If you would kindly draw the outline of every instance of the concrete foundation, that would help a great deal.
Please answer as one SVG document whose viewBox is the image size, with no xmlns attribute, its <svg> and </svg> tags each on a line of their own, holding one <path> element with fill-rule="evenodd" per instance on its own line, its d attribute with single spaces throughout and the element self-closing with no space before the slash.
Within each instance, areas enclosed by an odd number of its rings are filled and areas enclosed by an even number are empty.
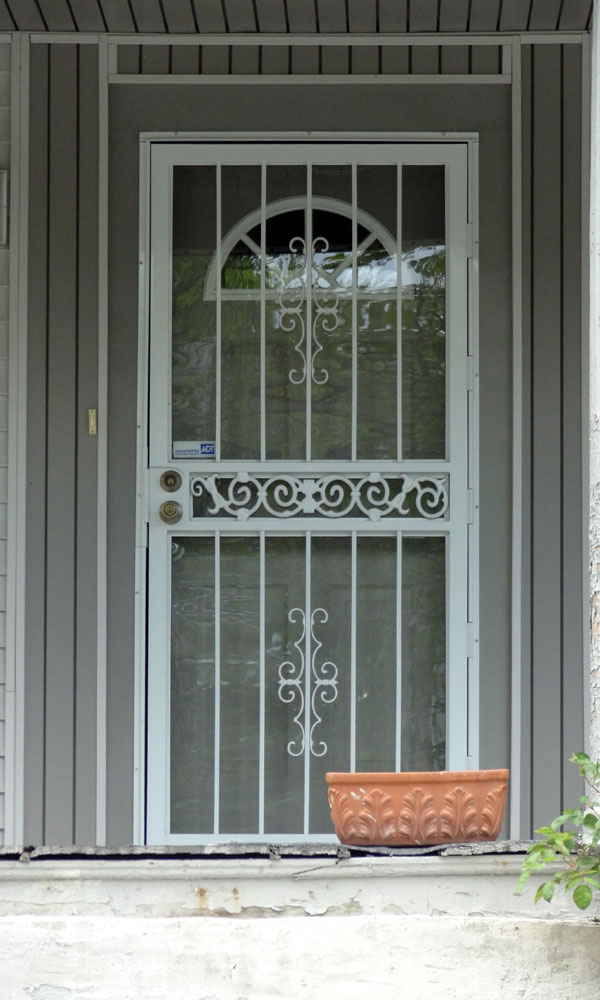
<svg viewBox="0 0 600 1000">
<path fill-rule="evenodd" d="M 366 996 L 375 1000 L 499 1000 L 571 1000 L 597 1000 L 600 977 L 600 915 L 597 909 L 584 916 L 566 899 L 533 907 L 533 887 L 515 896 L 520 857 L 498 855 L 493 857 L 239 860 L 178 860 L 2 862 L 0 866 L 0 997 L 4 1000 L 281 1000 L 363 1000 Z"/>
</svg>

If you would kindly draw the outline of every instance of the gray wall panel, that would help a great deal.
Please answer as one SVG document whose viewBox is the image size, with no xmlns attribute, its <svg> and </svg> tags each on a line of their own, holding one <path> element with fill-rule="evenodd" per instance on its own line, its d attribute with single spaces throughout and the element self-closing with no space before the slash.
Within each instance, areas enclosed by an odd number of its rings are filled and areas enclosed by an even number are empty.
<svg viewBox="0 0 600 1000">
<path fill-rule="evenodd" d="M 532 431 L 532 562 L 533 584 L 532 621 L 532 658 L 533 822 L 538 826 L 544 822 L 560 800 L 561 751 L 559 741 L 561 714 L 561 487 L 560 464 L 561 434 L 561 381 L 560 358 L 561 334 L 561 250 L 560 245 L 561 174 L 560 111 L 560 48 L 554 47 L 535 47 L 532 57 L 532 164 L 534 187 L 531 211 L 532 239 L 531 279 L 532 283 L 532 370 L 531 375 Z M 545 734 L 553 732 L 555 739 L 546 739 Z"/>
<path fill-rule="evenodd" d="M 199 87 L 180 85 L 175 88 L 138 85 L 111 90 L 110 277 L 110 377 L 109 482 L 122 484 L 120 490 L 109 495 L 109 782 L 108 817 L 110 842 L 125 843 L 131 838 L 131 791 L 133 779 L 131 724 L 133 709 L 133 580 L 137 327 L 137 217 L 138 134 L 142 131 L 158 131 L 267 130 L 354 130 L 443 131 L 449 129 L 481 132 L 481 375 L 483 480 L 482 503 L 482 619 L 481 642 L 482 688 L 481 703 L 482 765 L 503 766 L 509 764 L 510 552 L 511 407 L 510 268 L 510 215 L 505 209 L 510 200 L 510 93 L 506 87 L 363 87 L 353 90 L 351 102 L 344 86 L 311 87 L 309 102 L 302 88 L 210 87 L 210 101 L 201 100 Z"/>
<path fill-rule="evenodd" d="M 76 672 L 75 707 L 75 844 L 95 842 L 96 736 L 96 649 L 97 463 L 97 438 L 88 434 L 88 409 L 97 408 L 98 242 L 98 56 L 96 46 L 79 46 L 79 91 L 78 252 L 77 428 L 76 602 L 75 633 Z"/>
<path fill-rule="evenodd" d="M 520 641 L 521 663 L 521 710 L 519 722 L 521 738 L 520 799 L 521 836 L 530 837 L 531 826 L 531 655 L 532 649 L 530 628 L 532 589 L 531 564 L 531 395 L 530 391 L 532 363 L 531 350 L 531 265 L 532 141 L 531 72 L 532 46 L 524 46 L 521 50 L 522 74 L 521 110 L 522 118 L 521 144 L 522 186 L 522 254 L 523 258 L 522 323 L 522 447 L 521 550 L 522 554 L 521 573 L 521 628 Z"/>
<path fill-rule="evenodd" d="M 579 47 L 535 46 L 527 58 L 531 68 L 524 93 L 531 127 L 531 145 L 523 150 L 529 160 L 525 183 L 529 213 L 524 216 L 530 229 L 526 271 L 530 278 L 529 321 L 530 466 L 529 470 L 531 563 L 529 620 L 531 668 L 530 685 L 531 754 L 530 765 L 532 829 L 546 823 L 566 805 L 575 804 L 580 788 L 574 768 L 566 762 L 570 754 L 583 746 L 583 631 L 581 370 L 581 53 Z"/>
<path fill-rule="evenodd" d="M 59 844 L 95 842 L 96 641 L 96 440 L 87 434 L 87 409 L 97 407 L 98 97 L 98 55 L 94 46 L 32 46 L 30 147 L 29 318 L 27 602 L 31 615 L 26 638 L 26 800 L 25 835 L 27 842 Z"/>
<path fill-rule="evenodd" d="M 74 682 L 75 522 L 75 426 L 77 294 L 76 283 L 76 246 L 77 204 L 73 194 L 77 187 L 76 159 L 72 152 L 77 148 L 76 71 L 76 47 L 68 45 L 50 48 L 49 128 L 48 354 L 46 539 L 47 579 L 46 608 L 46 839 L 48 843 L 60 843 L 72 839 L 74 754 L 73 708 Z"/>
<path fill-rule="evenodd" d="M 576 768 L 567 762 L 570 754 L 583 748 L 583 651 L 583 592 L 584 571 L 582 545 L 583 528 L 582 519 L 583 500 L 581 467 L 583 450 L 587 443 L 582 440 L 582 397 L 581 374 L 582 353 L 581 334 L 581 255 L 582 241 L 581 222 L 582 74 L 580 46 L 566 46 L 562 48 L 563 91 L 562 97 L 563 196 L 562 201 L 563 248 L 562 253 L 563 287 L 562 328 L 563 420 L 562 476 L 563 528 L 563 644 L 563 715 L 562 722 L 564 775 L 563 780 L 563 806 L 574 806 L 582 790 Z"/>
<path fill-rule="evenodd" d="M 24 834 L 26 843 L 42 843 L 44 839 L 45 636 L 45 595 L 46 575 L 45 552 L 46 400 L 46 374 L 47 218 L 47 173 L 48 105 L 44 96 L 48 80 L 48 46 L 32 46 L 31 65 L 30 130 L 36 138 L 30 150 L 29 181 L 31 191 L 29 209 L 28 394 L 27 423 L 27 455 L 28 459 L 26 557 L 27 602 L 29 617 L 25 641 L 25 689 Z"/>
</svg>

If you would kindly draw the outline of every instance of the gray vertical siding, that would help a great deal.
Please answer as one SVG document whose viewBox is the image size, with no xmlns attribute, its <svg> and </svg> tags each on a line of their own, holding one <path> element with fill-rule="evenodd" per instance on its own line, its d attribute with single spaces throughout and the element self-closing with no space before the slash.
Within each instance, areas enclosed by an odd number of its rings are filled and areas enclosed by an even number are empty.
<svg viewBox="0 0 600 1000">
<path fill-rule="evenodd" d="M 33 46 L 31 55 L 29 329 L 27 599 L 29 622 L 26 638 L 26 799 L 25 838 L 30 842 L 69 843 L 93 841 L 95 820 L 95 507 L 96 441 L 87 434 L 86 408 L 96 406 L 97 303 L 97 52 L 94 46 Z"/>
<path fill-rule="evenodd" d="M 0 250 L 0 846 L 4 841 L 5 809 L 4 795 L 5 781 L 6 643 L 7 550 L 8 448 L 8 318 L 9 249 L 3 246 Z M 11 96 L 10 91 L 10 45 L 3 43 L 0 47 L 0 168 L 8 168 L 10 164 L 10 121 L 9 116 Z"/>
<path fill-rule="evenodd" d="M 197 86 L 114 86 L 111 93 L 110 132 L 109 280 L 108 739 L 108 843 L 129 844 L 132 830 L 135 483 L 138 239 L 138 137 L 140 131 L 284 130 L 480 132 L 481 262 L 481 766 L 509 765 L 510 669 L 511 424 L 510 95 L 508 86 L 363 87 L 349 100 L 343 86 L 311 87 L 309 102 L 302 88 L 212 87 L 206 101 Z M 98 56 L 95 45 L 33 45 L 31 52 L 27 571 L 25 835 L 31 843 L 92 843 L 95 835 L 96 661 L 96 441 L 87 434 L 87 409 L 96 405 L 97 364 Z M 523 47 L 524 351 L 523 643 L 524 651 L 523 835 L 555 813 L 579 791 L 566 757 L 581 747 L 583 726 L 581 508 L 581 52 L 578 45 Z M 126 73 L 228 72 L 229 48 L 120 47 L 119 70 Z M 418 52 L 383 50 L 380 59 L 389 72 L 498 72 L 499 50 L 443 49 Z M 284 72 L 347 72 L 348 50 L 308 48 L 293 57 L 283 48 L 231 54 L 234 72 Z M 366 48 L 353 72 L 378 71 L 379 53 Z"/>
<path fill-rule="evenodd" d="M 529 730 L 530 752 L 526 761 L 525 804 L 530 803 L 532 829 L 546 822 L 565 805 L 575 804 L 580 790 L 575 770 L 567 758 L 583 744 L 583 636 L 581 356 L 581 49 L 576 46 L 538 46 L 524 48 L 523 77 L 524 138 L 523 151 L 525 322 L 525 513 L 528 518 L 524 550 L 526 591 L 524 622 L 527 715 L 524 728 Z"/>
</svg>

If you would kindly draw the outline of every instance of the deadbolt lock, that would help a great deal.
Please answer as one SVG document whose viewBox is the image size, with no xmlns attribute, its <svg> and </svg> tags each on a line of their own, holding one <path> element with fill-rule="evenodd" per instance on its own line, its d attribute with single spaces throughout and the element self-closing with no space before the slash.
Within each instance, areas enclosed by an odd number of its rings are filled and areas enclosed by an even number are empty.
<svg viewBox="0 0 600 1000">
<path fill-rule="evenodd" d="M 168 470 L 163 472 L 160 478 L 160 485 L 163 490 L 167 492 L 175 492 L 182 486 L 182 478 L 179 472 L 172 470 Z"/>
<path fill-rule="evenodd" d="M 181 504 L 173 500 L 169 500 L 162 503 L 159 508 L 159 515 L 163 521 L 169 524 L 174 524 L 180 521 L 183 515 L 183 508 Z"/>
</svg>

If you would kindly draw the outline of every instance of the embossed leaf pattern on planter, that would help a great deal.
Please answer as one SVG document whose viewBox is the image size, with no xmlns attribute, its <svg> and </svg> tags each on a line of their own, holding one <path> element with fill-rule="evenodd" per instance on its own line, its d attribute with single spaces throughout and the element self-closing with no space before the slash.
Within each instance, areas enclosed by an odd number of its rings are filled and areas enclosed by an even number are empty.
<svg viewBox="0 0 600 1000">
<path fill-rule="evenodd" d="M 438 838 L 438 817 L 432 796 L 421 788 L 417 787 L 409 793 L 404 798 L 399 817 L 399 824 L 398 831 L 404 843 L 426 844 L 432 842 L 432 838 Z"/>
<path fill-rule="evenodd" d="M 498 786 L 490 789 L 487 793 L 485 803 L 481 813 L 481 828 L 482 834 L 485 834 L 485 839 L 494 839 L 498 835 L 493 831 L 498 831 L 501 825 L 505 806 L 506 796 L 506 786 Z"/>
<path fill-rule="evenodd" d="M 440 814 L 441 820 L 441 831 L 443 838 L 451 842 L 468 841 L 476 837 L 479 829 L 479 819 L 474 797 L 467 789 L 461 786 L 456 787 L 444 795 L 444 804 Z"/>
<path fill-rule="evenodd" d="M 336 833 L 343 843 L 358 845 L 378 845 L 399 846 L 494 840 L 500 831 L 505 804 L 508 770 L 491 771 L 402 773 L 348 773 L 328 774 L 330 809 Z"/>
</svg>

